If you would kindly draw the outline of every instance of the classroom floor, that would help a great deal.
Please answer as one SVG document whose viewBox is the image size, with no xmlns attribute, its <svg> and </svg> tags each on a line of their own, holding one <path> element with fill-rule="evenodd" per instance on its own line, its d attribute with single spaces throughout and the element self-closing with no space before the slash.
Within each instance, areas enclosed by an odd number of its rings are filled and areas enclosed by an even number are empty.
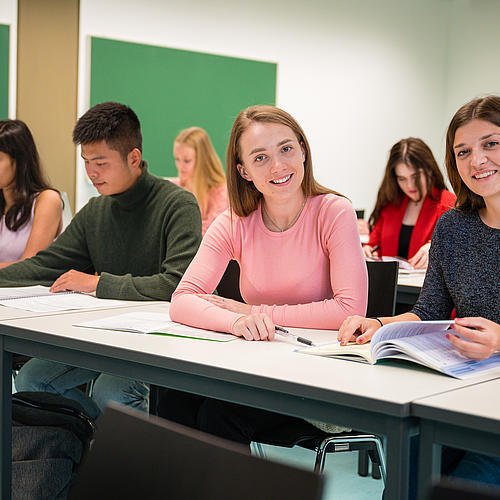
<svg viewBox="0 0 500 500">
<path fill-rule="evenodd" d="M 323 500 L 377 500 L 382 498 L 383 486 L 383 481 L 374 479 L 370 477 L 362 477 L 357 474 L 357 452 L 341 452 L 327 455 L 325 470 L 327 476 L 326 487 Z M 264 447 L 267 458 L 311 470 L 314 465 L 315 454 L 308 450 L 302 448 L 296 447 L 292 449 L 265 445 Z"/>
</svg>

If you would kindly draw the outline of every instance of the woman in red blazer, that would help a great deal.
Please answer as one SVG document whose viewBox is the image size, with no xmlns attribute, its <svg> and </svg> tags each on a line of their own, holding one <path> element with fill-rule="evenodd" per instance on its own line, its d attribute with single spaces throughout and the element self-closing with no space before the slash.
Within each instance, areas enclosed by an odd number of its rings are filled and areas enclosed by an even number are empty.
<svg viewBox="0 0 500 500">
<path fill-rule="evenodd" d="M 363 248 L 365 256 L 397 256 L 407 259 L 416 268 L 426 268 L 431 237 L 436 223 L 440 216 L 454 205 L 455 195 L 445 189 L 444 178 L 430 149 L 421 139 L 409 137 L 395 144 L 391 149 L 383 180 L 378 192 L 375 208 L 369 218 L 370 232 L 369 242 Z"/>
</svg>

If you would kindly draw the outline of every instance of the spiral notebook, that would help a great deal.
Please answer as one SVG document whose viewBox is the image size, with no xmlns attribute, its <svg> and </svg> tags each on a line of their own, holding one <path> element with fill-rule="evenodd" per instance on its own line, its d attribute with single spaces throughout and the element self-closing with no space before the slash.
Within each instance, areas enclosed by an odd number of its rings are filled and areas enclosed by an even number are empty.
<svg viewBox="0 0 500 500">
<path fill-rule="evenodd" d="M 123 301 L 108 299 L 101 299 L 91 295 L 72 291 L 52 293 L 49 287 L 38 285 L 33 286 L 4 288 L 0 288 L 0 305 L 35 312 L 46 313 L 70 310 L 79 310 L 107 308 L 119 305 L 123 305 Z"/>
</svg>

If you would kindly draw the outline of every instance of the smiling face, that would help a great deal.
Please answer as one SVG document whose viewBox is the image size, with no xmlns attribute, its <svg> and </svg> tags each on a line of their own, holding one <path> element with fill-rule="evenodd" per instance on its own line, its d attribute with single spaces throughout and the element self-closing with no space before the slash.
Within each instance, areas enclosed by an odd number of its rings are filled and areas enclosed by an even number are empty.
<svg viewBox="0 0 500 500">
<path fill-rule="evenodd" d="M 240 158 L 242 163 L 237 166 L 240 175 L 246 180 L 252 182 L 257 190 L 262 193 L 268 203 L 272 199 L 284 201 L 289 199 L 293 202 L 295 198 L 303 197 L 301 187 L 304 176 L 304 168 L 305 154 L 301 145 L 291 128 L 281 124 L 261 122 L 253 122 L 241 136 L 239 143 Z"/>
<path fill-rule="evenodd" d="M 14 159 L 8 154 L 0 151 L 0 189 L 5 189 L 15 187 L 16 163 Z"/>
<path fill-rule="evenodd" d="M 179 179 L 181 185 L 192 183 L 196 166 L 196 153 L 194 149 L 188 145 L 176 142 L 174 145 L 174 157 L 176 166 L 178 170 Z"/>
<path fill-rule="evenodd" d="M 405 163 L 400 163 L 395 167 L 394 172 L 395 173 L 398 185 L 405 195 L 413 201 L 417 202 L 424 198 L 427 194 L 426 181 L 426 177 L 423 170 L 418 170 L 412 167 L 408 167 Z M 420 183 L 422 194 L 421 198 L 418 188 L 418 181 Z"/>
<path fill-rule="evenodd" d="M 109 195 L 118 194 L 126 191 L 132 187 L 141 175 L 141 152 L 135 147 L 127 156 L 126 162 L 119 152 L 110 148 L 105 141 L 99 141 L 94 143 L 86 144 L 81 146 L 81 155 L 84 160 L 88 177 L 101 195 Z"/>
<path fill-rule="evenodd" d="M 476 194 L 484 198 L 486 202 L 494 199 L 498 200 L 500 196 L 500 127 L 490 122 L 484 120 L 474 119 L 456 130 L 453 146 L 458 173 L 468 188 Z"/>
</svg>

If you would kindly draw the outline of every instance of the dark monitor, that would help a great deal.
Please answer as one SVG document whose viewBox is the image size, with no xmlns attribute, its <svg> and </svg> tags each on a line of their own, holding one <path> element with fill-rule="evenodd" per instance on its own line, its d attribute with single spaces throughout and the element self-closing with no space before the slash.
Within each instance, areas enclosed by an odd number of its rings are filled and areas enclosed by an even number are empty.
<svg viewBox="0 0 500 500">
<path fill-rule="evenodd" d="M 273 500 L 284 499 L 288 500 L 321 499 L 323 489 L 323 477 L 313 472 L 251 456 L 246 448 L 228 441 L 146 414 L 112 405 L 104 413 L 98 421 L 94 444 L 80 469 L 74 486 L 69 495 L 70 500 L 86 500 L 94 498 L 112 498 L 140 500 L 158 499 L 221 500 Z"/>
</svg>

